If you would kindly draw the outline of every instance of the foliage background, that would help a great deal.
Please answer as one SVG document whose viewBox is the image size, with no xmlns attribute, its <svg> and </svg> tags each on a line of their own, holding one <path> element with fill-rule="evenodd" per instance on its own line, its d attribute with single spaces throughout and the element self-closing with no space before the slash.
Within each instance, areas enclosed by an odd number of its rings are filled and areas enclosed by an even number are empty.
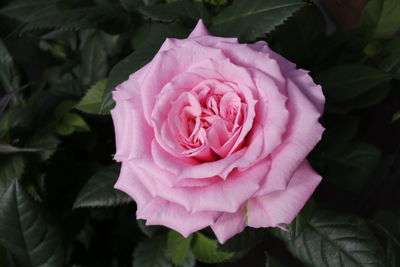
<svg viewBox="0 0 400 267">
<path fill-rule="evenodd" d="M 306 0 L 199 0 L 195 1 L 129 0 L 5 0 L 0 5 L 0 266 L 140 266 L 269 266 L 400 266 L 400 209 L 398 204 L 400 180 L 399 134 L 400 102 L 399 82 L 400 74 L 400 40 L 395 36 L 400 26 L 400 0 L 370 0 L 363 10 L 359 23 L 346 30 L 336 20 L 337 30 L 327 32 L 327 16 L 336 19 L 331 12 L 324 16 L 319 8 Z M 111 160 L 115 151 L 112 121 L 108 113 L 113 104 L 109 94 L 114 87 L 151 59 L 166 37 L 185 38 L 200 17 L 215 35 L 239 37 L 243 43 L 266 39 L 272 48 L 301 67 L 309 70 L 316 81 L 322 85 L 327 99 L 326 110 L 321 122 L 327 129 L 321 142 L 309 156 L 313 166 L 324 178 L 311 200 L 285 233 L 278 229 L 248 229 L 223 245 L 219 245 L 208 228 L 185 239 L 178 234 L 163 227 L 145 227 L 144 222 L 135 220 L 135 205 L 128 197 L 112 188 L 118 174 L 119 166 Z M 359 1 L 325 1 L 338 6 Z"/>
</svg>

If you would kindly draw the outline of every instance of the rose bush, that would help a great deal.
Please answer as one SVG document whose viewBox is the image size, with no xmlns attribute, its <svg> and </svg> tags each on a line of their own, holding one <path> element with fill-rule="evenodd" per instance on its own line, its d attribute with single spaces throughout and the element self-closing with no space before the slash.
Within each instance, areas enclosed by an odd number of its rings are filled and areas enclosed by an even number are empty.
<svg viewBox="0 0 400 267">
<path fill-rule="evenodd" d="M 237 39 L 211 36 L 200 20 L 196 27 L 187 39 L 167 39 L 151 62 L 130 76 L 128 80 L 119 85 L 113 93 L 116 106 L 111 112 L 114 123 L 117 149 L 114 159 L 122 163 L 120 175 L 115 187 L 129 194 L 137 202 L 137 218 L 145 219 L 148 225 L 164 225 L 177 231 L 186 236 L 210 225 L 221 244 L 246 227 L 274 227 L 290 223 L 301 209 L 321 180 L 320 176 L 313 171 L 306 159 L 307 155 L 320 139 L 324 129 L 318 121 L 324 107 L 324 98 L 320 86 L 316 85 L 305 70 L 296 69 L 295 65 L 272 51 L 264 41 L 251 44 L 239 44 Z"/>
</svg>

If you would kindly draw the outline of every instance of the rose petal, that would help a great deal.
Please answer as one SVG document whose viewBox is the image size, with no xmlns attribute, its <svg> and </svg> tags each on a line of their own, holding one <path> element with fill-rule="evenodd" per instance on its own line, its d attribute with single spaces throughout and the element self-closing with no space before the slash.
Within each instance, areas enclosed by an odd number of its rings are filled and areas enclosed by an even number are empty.
<svg viewBox="0 0 400 267">
<path fill-rule="evenodd" d="M 211 227 L 217 238 L 220 244 L 222 244 L 235 235 L 243 231 L 245 227 L 245 210 L 243 205 L 237 212 L 233 213 L 228 213 L 226 212 L 221 215 Z"/>
<path fill-rule="evenodd" d="M 172 48 L 168 50 L 159 52 L 150 63 L 150 66 L 146 74 L 147 78 L 142 81 L 140 85 L 141 89 L 141 96 L 144 109 L 144 114 L 149 124 L 152 122 L 150 116 L 155 104 L 156 100 L 155 96 L 159 94 L 162 88 L 176 76 L 181 73 L 186 71 L 190 66 L 196 62 L 202 61 L 211 58 L 221 60 L 225 58 L 222 52 L 218 49 L 203 46 L 196 42 L 188 39 L 180 48 Z"/>
<path fill-rule="evenodd" d="M 117 161 L 129 160 L 135 158 L 142 157 L 145 155 L 150 156 L 150 151 L 151 141 L 154 137 L 154 133 L 145 120 L 142 114 L 143 112 L 139 97 L 136 91 L 136 96 L 132 94 L 129 99 L 125 99 L 126 96 L 120 87 L 118 90 L 113 92 L 113 95 L 116 105 L 113 110 L 110 111 L 113 119 L 116 143 L 116 152 L 114 159 Z M 126 88 L 125 83 L 123 88 Z M 136 129 L 142 129 L 139 131 Z"/>
<path fill-rule="evenodd" d="M 118 180 L 113 187 L 124 192 L 133 198 L 137 204 L 139 210 L 150 201 L 151 201 L 152 197 L 149 192 L 135 175 L 135 174 L 131 172 L 128 163 L 122 163 L 121 169 Z"/>
<path fill-rule="evenodd" d="M 285 190 L 277 191 L 258 197 L 250 199 L 247 206 L 247 225 L 254 227 L 275 227 L 282 223 L 289 224 L 295 217 L 302 208 L 322 179 L 318 174 L 314 172 L 307 161 L 305 160 L 299 167 L 294 174 Z"/>
<path fill-rule="evenodd" d="M 201 36 L 210 35 L 207 29 L 204 24 L 203 20 L 201 19 L 199 19 L 196 26 L 193 30 L 188 37 L 189 38 L 193 38 Z"/>
<path fill-rule="evenodd" d="M 292 81 L 288 80 L 288 101 L 287 106 L 290 116 L 286 131 L 282 139 L 282 143 L 270 156 L 272 161 L 271 170 L 265 183 L 256 195 L 260 196 L 276 190 L 281 190 L 285 188 L 293 174 L 297 169 L 303 160 L 319 141 L 324 130 L 318 121 L 321 114 L 307 97 Z M 314 87 L 313 89 L 319 89 Z"/>
<path fill-rule="evenodd" d="M 179 205 L 160 198 L 154 198 L 143 208 L 137 211 L 137 218 L 147 220 L 146 225 L 162 225 L 170 228 L 180 233 L 185 237 L 187 237 L 192 233 L 200 230 L 214 223 L 216 219 L 220 216 L 219 212 L 208 211 L 189 214 L 185 209 L 185 208 Z"/>
<path fill-rule="evenodd" d="M 157 170 L 151 163 L 135 161 L 130 163 L 131 170 L 141 181 L 153 196 L 157 196 L 175 203 L 177 203 L 185 207 L 188 212 L 195 213 L 201 211 L 215 211 L 236 212 L 240 206 L 256 192 L 259 187 L 260 181 L 265 177 L 265 173 L 268 168 L 269 161 L 263 162 L 250 168 L 244 173 L 237 171 L 233 172 L 226 181 L 221 180 L 203 187 L 171 187 L 159 181 L 159 177 L 164 177 L 170 175 L 172 180 L 174 176 L 162 170 Z"/>
</svg>

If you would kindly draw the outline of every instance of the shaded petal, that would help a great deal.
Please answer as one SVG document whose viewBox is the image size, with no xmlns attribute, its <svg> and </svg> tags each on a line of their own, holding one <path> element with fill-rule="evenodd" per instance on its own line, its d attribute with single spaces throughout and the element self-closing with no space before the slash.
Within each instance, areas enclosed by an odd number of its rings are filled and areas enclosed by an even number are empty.
<svg viewBox="0 0 400 267">
<path fill-rule="evenodd" d="M 315 146 L 321 138 L 324 129 L 318 121 L 321 113 L 302 91 L 290 80 L 288 80 L 287 91 L 288 89 L 288 97 L 287 108 L 290 114 L 287 129 L 282 139 L 282 143 L 278 148 L 274 150 L 270 157 L 272 161 L 270 172 L 265 183 L 256 195 L 260 196 L 276 190 L 281 190 L 285 188 L 293 174 L 308 154 Z"/>
<path fill-rule="evenodd" d="M 201 19 L 199 19 L 196 26 L 193 30 L 188 37 L 188 38 L 192 38 L 202 36 L 210 35 L 207 29 L 204 24 L 203 20 Z"/>
<path fill-rule="evenodd" d="M 125 89 L 126 85 L 124 82 L 123 86 L 118 87 L 118 90 L 113 92 L 113 97 L 117 105 L 110 111 L 113 119 L 116 143 L 116 152 L 114 159 L 117 161 L 129 160 L 135 158 L 142 157 L 145 155 L 150 156 L 150 152 L 151 142 L 155 136 L 153 130 L 147 123 L 143 115 L 142 105 L 138 96 L 138 91 L 134 92 L 136 96 L 132 93 L 128 98 Z"/>
<path fill-rule="evenodd" d="M 318 174 L 314 172 L 308 162 L 305 159 L 294 174 L 285 190 L 277 191 L 258 197 L 250 199 L 247 206 L 247 225 L 258 228 L 259 227 L 275 227 L 282 223 L 289 224 L 300 211 L 322 179 Z"/>
<path fill-rule="evenodd" d="M 114 187 L 115 188 L 124 192 L 134 199 L 137 204 L 139 210 L 140 209 L 149 202 L 151 201 L 152 197 L 148 190 L 144 186 L 136 176 L 130 169 L 127 163 L 122 163 L 120 172 L 119 177 Z"/>
<path fill-rule="evenodd" d="M 235 171 L 230 174 L 229 179 L 213 183 L 203 187 L 171 187 L 159 181 L 159 176 L 170 176 L 172 180 L 174 176 L 162 170 L 156 170 L 152 163 L 142 162 L 131 162 L 130 166 L 133 173 L 136 173 L 138 177 L 145 186 L 151 192 L 153 196 L 157 196 L 175 203 L 177 203 L 185 207 L 188 212 L 195 213 L 201 211 L 215 211 L 236 212 L 242 204 L 252 196 L 257 190 L 261 181 L 265 176 L 268 170 L 268 162 L 263 162 L 250 168 L 245 172 Z"/>
<path fill-rule="evenodd" d="M 243 205 L 237 212 L 233 213 L 223 213 L 211 227 L 217 238 L 220 244 L 222 244 L 229 239 L 235 235 L 243 231 L 245 227 L 245 210 Z"/>
<path fill-rule="evenodd" d="M 137 211 L 137 218 L 147 220 L 146 225 L 162 225 L 175 230 L 180 233 L 185 237 L 189 236 L 192 233 L 200 230 L 214 223 L 216 219 L 220 216 L 220 212 L 213 212 L 209 211 L 194 213 L 191 214 L 185 210 L 185 208 L 175 203 L 159 198 L 154 198 L 143 208 Z"/>
</svg>

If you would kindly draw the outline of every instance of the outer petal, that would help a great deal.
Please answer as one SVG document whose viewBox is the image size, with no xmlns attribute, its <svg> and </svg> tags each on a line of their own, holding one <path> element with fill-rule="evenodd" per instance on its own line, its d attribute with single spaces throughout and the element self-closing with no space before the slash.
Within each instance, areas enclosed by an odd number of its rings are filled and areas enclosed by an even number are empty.
<svg viewBox="0 0 400 267">
<path fill-rule="evenodd" d="M 148 190 L 144 186 L 137 177 L 133 174 L 128 165 L 128 163 L 123 163 L 121 169 L 119 177 L 116 184 L 115 184 L 114 188 L 118 189 L 124 192 L 133 198 L 137 204 L 138 210 L 151 201 L 152 197 Z"/>
<path fill-rule="evenodd" d="M 245 227 L 245 209 L 243 205 L 237 212 L 233 213 L 223 213 L 211 227 L 213 231 L 217 237 L 218 241 L 222 244 L 233 236 L 243 231 Z"/>
<path fill-rule="evenodd" d="M 259 227 L 275 227 L 282 223 L 289 224 L 295 217 L 304 205 L 322 179 L 318 174 L 314 172 L 307 161 L 305 160 L 296 171 L 285 190 L 273 192 L 260 197 L 252 198 L 247 205 L 247 225 L 258 228 Z"/>
<path fill-rule="evenodd" d="M 159 177 L 165 177 L 170 176 L 172 180 L 174 176 L 162 170 L 158 170 L 150 163 L 136 161 L 130 163 L 131 170 L 141 181 L 147 189 L 151 192 L 153 196 L 162 198 L 179 204 L 185 207 L 188 212 L 195 213 L 202 211 L 213 211 L 236 212 L 242 204 L 252 196 L 258 190 L 260 181 L 264 178 L 269 166 L 269 161 L 262 162 L 243 172 L 238 171 L 234 171 L 226 181 L 221 180 L 202 187 L 171 187 L 159 181 Z"/>
<path fill-rule="evenodd" d="M 197 24 L 195 28 L 193 30 L 188 37 L 189 38 L 193 38 L 201 36 L 205 36 L 210 35 L 206 27 L 205 28 L 204 22 L 200 19 Z"/>
<path fill-rule="evenodd" d="M 154 137 L 153 131 L 147 123 L 143 115 L 143 111 L 138 94 L 138 91 L 135 92 L 131 87 L 132 83 L 124 83 L 118 87 L 118 90 L 113 92 L 113 97 L 116 103 L 116 105 L 111 112 L 114 124 L 116 143 L 116 153 L 114 157 L 115 160 L 120 161 L 146 156 L 150 156 L 150 151 L 151 141 Z M 142 129 L 139 131 L 136 129 Z"/>
<path fill-rule="evenodd" d="M 321 138 L 324 129 L 318 121 L 321 114 L 320 110 L 310 100 L 291 80 L 288 80 L 287 91 L 288 89 L 288 100 L 287 107 L 290 115 L 286 131 L 282 139 L 282 144 L 270 155 L 272 162 L 271 169 L 264 185 L 256 195 L 261 196 L 273 191 L 284 189 L 298 167 Z M 315 86 L 307 90 L 321 90 Z"/>
<path fill-rule="evenodd" d="M 191 214 L 186 211 L 185 208 L 179 205 L 160 198 L 154 198 L 144 207 L 140 210 L 137 211 L 137 218 L 147 220 L 146 225 L 163 225 L 177 231 L 186 237 L 192 233 L 202 229 L 214 223 L 216 219 L 220 216 L 220 212 L 212 212 L 208 211 L 195 213 Z"/>
</svg>

